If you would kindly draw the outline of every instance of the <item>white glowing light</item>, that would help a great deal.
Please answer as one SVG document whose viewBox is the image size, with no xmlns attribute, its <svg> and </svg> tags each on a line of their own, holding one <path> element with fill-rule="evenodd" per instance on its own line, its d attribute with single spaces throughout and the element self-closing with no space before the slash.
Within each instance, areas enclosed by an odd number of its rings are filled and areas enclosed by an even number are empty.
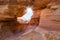
<svg viewBox="0 0 60 40">
<path fill-rule="evenodd" d="M 32 8 L 28 7 L 26 8 L 26 12 L 22 17 L 18 17 L 17 20 L 19 21 L 21 19 L 25 21 L 30 21 L 32 17 L 33 13 L 33 12 Z"/>
</svg>

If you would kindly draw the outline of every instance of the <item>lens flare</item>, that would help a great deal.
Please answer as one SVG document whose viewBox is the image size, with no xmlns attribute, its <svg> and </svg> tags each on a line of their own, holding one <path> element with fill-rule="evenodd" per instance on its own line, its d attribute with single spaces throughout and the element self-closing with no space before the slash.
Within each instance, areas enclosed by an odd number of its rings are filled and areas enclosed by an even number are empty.
<svg viewBox="0 0 60 40">
<path fill-rule="evenodd" d="M 26 13 L 21 17 L 17 17 L 17 21 L 20 21 L 21 20 L 29 22 L 31 20 L 33 13 L 33 11 L 31 7 L 27 7 L 26 9 Z"/>
</svg>

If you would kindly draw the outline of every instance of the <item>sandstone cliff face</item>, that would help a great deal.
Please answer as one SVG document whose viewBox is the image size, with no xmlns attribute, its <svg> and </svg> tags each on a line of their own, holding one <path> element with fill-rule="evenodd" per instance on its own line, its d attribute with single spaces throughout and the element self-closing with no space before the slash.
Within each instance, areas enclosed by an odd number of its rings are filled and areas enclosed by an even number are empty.
<svg viewBox="0 0 60 40">
<path fill-rule="evenodd" d="M 60 5 L 57 1 L 56 5 L 54 1 L 53 4 L 50 4 L 51 7 L 49 9 L 45 9 L 41 11 L 40 22 L 40 27 L 41 27 L 48 30 L 52 31 L 56 30 L 54 31 L 59 31 L 60 27 L 59 28 L 60 24 L 60 21 L 59 23 L 60 19 Z"/>
<path fill-rule="evenodd" d="M 60 32 L 57 32 L 57 31 L 60 31 L 60 27 L 59 27 L 60 26 L 60 23 L 59 23 L 60 22 L 60 18 L 59 18 L 60 16 L 57 17 L 51 14 L 59 14 L 60 13 L 60 6 L 59 6 L 60 4 L 59 4 L 60 2 L 58 2 L 57 4 L 55 2 L 54 3 L 53 2 L 51 2 L 52 0 L 34 0 L 32 1 L 32 0 L 26 0 L 25 2 L 24 0 L 12 0 L 12 1 L 10 1 L 9 0 L 6 2 L 6 0 L 5 1 L 3 0 L 2 1 L 0 0 L 0 4 L 5 4 L 6 3 L 6 5 L 8 5 L 8 12 L 5 14 L 5 12 L 3 14 L 0 15 L 0 18 L 1 18 L 0 20 L 3 19 L 6 20 L 6 21 L 3 22 L 0 22 L 0 25 L 1 26 L 0 29 L 2 29 L 2 30 L 0 30 L 1 33 L 0 34 L 2 35 L 0 37 L 1 37 L 1 40 L 11 40 L 12 39 L 12 40 L 25 40 L 26 39 L 26 40 L 40 40 L 40 38 L 42 38 L 42 40 L 60 40 L 60 36 L 59 36 L 60 35 Z M 16 21 L 16 17 L 21 16 L 24 14 L 25 7 L 28 5 L 33 7 L 34 14 L 33 16 L 32 19 L 29 24 L 20 24 Z M 26 29 L 28 30 L 28 32 L 30 31 L 28 29 L 32 29 L 38 26 L 39 23 L 39 26 L 37 30 L 34 30 L 33 32 L 30 33 L 29 34 L 25 35 L 22 36 L 19 34 L 20 33 L 22 32 L 22 35 L 23 33 L 26 33 Z M 52 22 L 50 22 L 50 19 L 54 19 L 52 21 L 55 21 L 53 22 L 53 25 L 51 24 Z M 16 37 L 16 34 L 19 34 L 19 37 Z M 13 36 L 14 38 L 12 38 L 8 36 Z M 55 18 L 59 19 L 59 20 L 55 20 Z M 6 18 L 9 19 L 7 22 Z M 51 18 L 50 17 L 49 15 L 52 15 Z M 57 11 L 57 8 L 59 11 Z M 58 22 L 58 23 L 55 23 L 55 22 Z M 49 25 L 52 25 L 49 27 Z M 41 9 L 43 9 L 42 11 Z M 48 14 L 48 16 L 46 16 Z M 10 18 L 12 18 L 11 20 Z M 42 26 L 44 26 L 43 28 Z M 49 27 L 49 29 L 47 27 Z M 41 30 L 41 28 L 43 29 Z M 53 31 L 52 33 L 51 31 Z M 16 39 L 13 39 L 16 38 Z M 41 21 L 39 22 L 39 21 Z M 40 23 L 42 23 L 40 24 Z M 49 24 L 47 25 L 47 24 Z M 35 25 L 33 26 L 33 25 Z M 57 26 L 59 26 L 57 27 Z M 44 29 L 46 29 L 44 30 Z M 50 30 L 48 31 L 48 30 Z M 15 33 L 17 33 L 15 34 Z M 37 34 L 35 35 L 35 34 Z M 37 36 L 37 35 L 39 35 Z M 38 36 L 40 36 L 38 37 Z M 53 0 L 54 1 L 54 0 Z M 3 2 L 4 1 L 4 2 Z M 32 3 L 31 2 L 32 2 Z M 51 3 L 50 2 L 51 2 Z M 30 3 L 31 3 L 31 4 Z M 58 4 L 58 5 L 57 5 Z M 57 6 L 58 6 L 58 7 Z M 44 9 L 45 8 L 45 9 Z M 56 13 L 57 12 L 57 13 Z M 4 14 L 4 15 L 3 14 Z M 48 16 L 49 16 L 49 17 Z M 15 19 L 15 20 L 14 19 Z M 45 19 L 46 19 L 46 20 Z M 37 25 L 37 26 L 36 25 Z M 55 26 L 55 27 L 54 27 Z M 47 32 L 46 31 L 47 31 Z M 56 32 L 55 31 L 56 31 Z M 15 34 L 15 35 L 14 34 Z M 33 37 L 32 36 L 33 36 Z M 9 38 L 8 37 L 9 37 Z M 31 37 L 32 37 L 32 38 Z"/>
</svg>

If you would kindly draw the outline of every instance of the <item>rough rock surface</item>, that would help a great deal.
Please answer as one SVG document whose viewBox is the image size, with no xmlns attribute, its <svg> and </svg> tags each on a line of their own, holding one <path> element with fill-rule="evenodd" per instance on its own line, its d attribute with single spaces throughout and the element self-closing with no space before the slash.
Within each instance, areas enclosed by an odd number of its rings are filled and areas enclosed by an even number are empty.
<svg viewBox="0 0 60 40">
<path fill-rule="evenodd" d="M 57 7 L 57 5 L 55 5 L 55 3 L 53 4 L 53 2 L 52 3 L 48 5 L 48 7 L 46 9 L 44 9 L 42 11 L 39 8 L 45 8 L 50 1 L 50 0 L 35 0 L 35 2 L 34 3 L 32 2 L 32 4 L 29 4 L 31 2 L 30 0 L 24 1 L 23 0 L 18 0 L 19 3 L 16 3 L 16 0 L 14 1 L 14 0 L 12 0 L 12 2 L 11 1 L 9 2 L 10 4 L 9 4 L 9 7 L 8 7 L 10 10 L 9 10 L 9 14 L 13 16 L 13 15 L 16 15 L 16 13 L 18 13 L 18 15 L 17 16 L 22 16 L 23 13 L 22 12 L 23 12 L 24 9 L 26 9 L 24 7 L 26 7 L 28 4 L 31 5 L 33 4 L 33 7 L 36 6 L 35 9 L 39 9 L 39 11 L 38 12 L 34 12 L 35 13 L 35 15 L 33 16 L 34 19 L 36 16 L 37 18 L 40 17 L 40 20 L 39 20 L 40 22 L 39 22 L 39 25 L 37 26 L 35 24 L 34 26 L 31 26 L 30 24 L 29 25 L 28 24 L 18 24 L 18 23 L 16 23 L 16 20 L 15 21 L 10 21 L 10 22 L 0 22 L 0 40 L 60 40 L 60 20 L 55 20 L 57 18 L 57 19 L 60 19 L 60 18 L 59 18 L 60 16 L 57 17 L 51 14 L 60 14 L 60 6 Z M 50 19 L 55 19 L 51 21 L 55 21 L 53 22 L 53 25 L 51 24 L 52 22 L 49 22 L 50 21 Z M 33 21 L 31 21 L 31 24 L 33 22 L 33 24 L 37 22 L 37 20 L 35 21 L 33 20 Z M 45 27 L 41 28 L 42 27 L 40 23 L 45 24 L 43 26 Z M 46 18 L 46 16 L 45 15 L 48 14 L 49 17 Z M 22 5 L 15 5 L 21 3 Z M 3 17 L 4 16 L 5 19 L 5 15 L 2 16 L 1 14 L 1 17 Z M 1 0 L 0 0 L 0 4 L 2 4 Z M 20 13 L 22 13 L 21 15 L 19 15 Z M 27 30 L 23 30 L 23 29 L 27 29 Z M 49 27 L 50 24 L 52 25 Z M 14 3 L 14 5 L 11 4 Z M 51 7 L 51 5 L 54 5 Z M 36 15 L 36 13 L 38 13 L 37 15 Z M 40 15 L 40 16 L 37 16 L 37 15 Z M 51 15 L 50 17 L 49 15 Z M 11 17 L 10 15 L 9 17 Z M 47 19 L 45 20 L 45 18 Z M 55 22 L 57 22 L 56 24 Z M 29 26 L 27 27 L 27 25 Z M 46 31 L 45 29 L 47 29 Z M 21 32 L 22 30 L 23 32 Z M 3 3 L 4 4 L 5 2 Z M 3 0 L 3 1 L 5 1 Z M 43 1 L 41 2 L 41 1 Z M 49 1 L 47 2 L 47 1 Z M 43 3 L 41 4 L 41 3 Z M 45 4 L 45 3 L 47 3 Z M 59 5 L 59 3 L 58 4 Z M 37 5 L 37 4 L 39 4 Z M 12 10 L 14 10 L 12 11 Z M 41 13 L 39 14 L 39 13 Z M 14 22 L 12 23 L 12 22 Z M 30 29 L 28 30 L 28 29 Z M 14 31 L 12 32 L 12 31 Z M 43 2 L 44 1 L 44 2 Z M 26 4 L 25 3 L 26 3 Z M 36 5 L 35 4 L 36 4 Z M 22 8 L 23 8 L 23 9 Z M 33 8 L 34 9 L 34 8 Z M 22 9 L 22 10 L 21 10 Z M 57 10 L 58 9 L 58 10 Z M 18 10 L 19 10 L 19 11 Z M 18 12 L 17 12 L 18 11 Z M 41 12 L 40 12 L 41 11 Z M 10 13 L 11 13 L 11 14 Z M 13 14 L 12 14 L 13 13 Z M 41 14 L 41 15 L 40 14 Z M 7 18 L 7 17 L 6 17 Z M 1 20 L 1 19 L 0 19 Z M 37 27 L 37 28 L 36 27 Z M 48 27 L 48 28 L 47 28 Z M 36 29 L 35 28 L 36 28 Z M 32 30 L 31 30 L 32 29 Z M 48 31 L 49 30 L 49 31 Z M 24 32 L 25 31 L 25 32 Z"/>
<path fill-rule="evenodd" d="M 48 8 L 47 9 L 44 9 L 41 11 L 41 15 L 40 15 L 40 23 L 39 24 L 41 28 L 45 29 L 50 31 L 60 31 L 60 5 L 58 1 L 56 4 L 51 4 L 51 6 L 50 9 Z M 58 4 L 57 3 L 58 3 Z M 57 4 L 57 5 L 56 4 Z"/>
</svg>

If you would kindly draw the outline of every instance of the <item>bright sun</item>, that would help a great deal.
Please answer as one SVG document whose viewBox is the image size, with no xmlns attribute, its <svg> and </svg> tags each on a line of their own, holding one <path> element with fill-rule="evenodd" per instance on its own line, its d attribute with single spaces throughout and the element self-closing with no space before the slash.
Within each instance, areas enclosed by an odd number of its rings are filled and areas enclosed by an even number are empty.
<svg viewBox="0 0 60 40">
<path fill-rule="evenodd" d="M 26 13 L 21 17 L 17 17 L 17 21 L 24 20 L 22 21 L 27 21 L 27 22 L 31 20 L 33 13 L 33 11 L 31 7 L 26 7 Z"/>
</svg>

